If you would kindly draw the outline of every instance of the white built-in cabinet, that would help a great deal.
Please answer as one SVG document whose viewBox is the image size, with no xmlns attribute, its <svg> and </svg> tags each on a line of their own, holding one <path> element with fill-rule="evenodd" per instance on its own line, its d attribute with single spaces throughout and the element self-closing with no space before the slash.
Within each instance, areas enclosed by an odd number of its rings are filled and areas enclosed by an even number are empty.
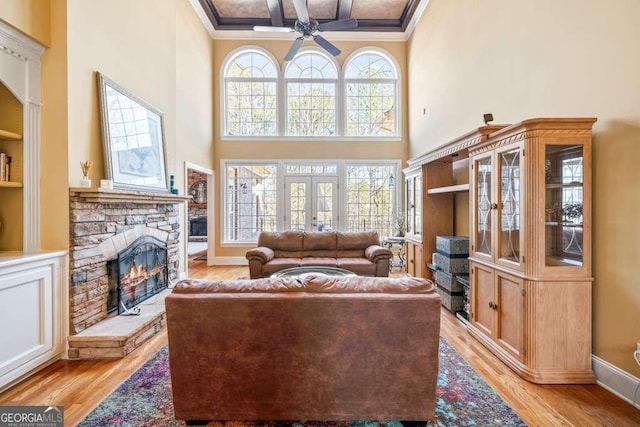
<svg viewBox="0 0 640 427">
<path fill-rule="evenodd" d="M 0 182 L 0 391 L 33 371 L 61 357 L 65 353 L 67 333 L 68 264 L 66 251 L 40 251 L 40 58 L 46 48 L 0 21 L 0 151 L 11 158 L 11 177 Z"/>
</svg>

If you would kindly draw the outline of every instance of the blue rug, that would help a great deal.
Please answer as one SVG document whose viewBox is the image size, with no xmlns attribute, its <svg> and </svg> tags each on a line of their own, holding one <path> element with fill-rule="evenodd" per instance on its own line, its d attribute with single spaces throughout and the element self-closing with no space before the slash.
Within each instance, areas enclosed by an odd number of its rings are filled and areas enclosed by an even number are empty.
<svg viewBox="0 0 640 427">
<path fill-rule="evenodd" d="M 441 336 L 440 341 L 440 367 L 437 387 L 436 420 L 424 426 L 527 426 L 513 410 L 469 365 Z M 185 424 L 173 417 L 172 393 L 168 362 L 168 349 L 164 347 L 91 412 L 79 425 L 84 427 L 121 426 L 141 427 L 148 426 L 180 426 Z M 347 422 L 325 421 L 308 421 L 286 422 L 213 422 L 208 425 L 232 427 L 255 427 L 259 426 L 280 427 L 403 427 L 399 421 L 351 421 Z"/>
</svg>

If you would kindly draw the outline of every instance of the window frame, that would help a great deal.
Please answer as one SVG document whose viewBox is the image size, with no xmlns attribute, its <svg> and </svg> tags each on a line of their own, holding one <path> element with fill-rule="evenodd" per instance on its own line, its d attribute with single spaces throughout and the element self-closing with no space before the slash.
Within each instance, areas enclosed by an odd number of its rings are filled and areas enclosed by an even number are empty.
<svg viewBox="0 0 640 427">
<path fill-rule="evenodd" d="M 282 75 L 282 70 L 276 58 L 267 50 L 258 46 L 244 46 L 232 50 L 225 58 L 221 66 L 220 91 L 222 95 L 221 100 L 221 115 L 220 119 L 222 136 L 229 138 L 238 139 L 275 138 L 281 133 L 280 126 L 279 113 L 281 105 L 281 92 L 280 88 Z M 228 102 L 227 83 L 236 81 L 238 82 L 257 81 L 275 83 L 276 110 L 275 125 L 275 135 L 228 135 L 229 129 L 227 120 Z M 227 70 L 234 60 L 244 54 L 254 52 L 264 55 L 269 59 L 276 70 L 276 77 L 258 79 L 227 77 Z"/>
<path fill-rule="evenodd" d="M 348 64 L 349 59 L 365 51 L 369 51 L 377 53 L 388 59 L 395 68 L 397 74 L 396 87 L 396 134 L 392 136 L 345 136 L 346 118 L 346 88 L 344 80 L 344 68 L 333 57 L 329 57 L 337 68 L 336 96 L 336 134 L 331 136 L 299 136 L 286 134 L 286 123 L 287 117 L 285 91 L 286 86 L 285 71 L 286 66 L 280 62 L 266 49 L 259 46 L 247 45 L 235 49 L 226 56 L 220 68 L 220 90 L 221 94 L 220 107 L 220 141 L 240 141 L 263 142 L 267 143 L 276 141 L 315 142 L 328 140 L 335 142 L 403 142 L 403 103 L 401 94 L 402 87 L 401 83 L 402 75 L 397 61 L 393 55 L 384 49 L 372 46 L 359 48 L 350 54 L 344 64 Z M 230 62 L 236 56 L 248 50 L 256 50 L 268 56 L 273 62 L 278 70 L 277 93 L 277 102 L 276 135 L 227 135 L 227 125 L 226 121 L 227 107 L 227 99 L 225 79 L 225 72 Z M 321 49 L 314 47 L 306 47 L 301 49 L 299 53 L 315 50 L 322 53 Z"/>
<path fill-rule="evenodd" d="M 219 201 L 222 208 L 220 231 L 221 238 L 220 245 L 224 247 L 243 247 L 254 245 L 258 241 L 241 241 L 228 239 L 229 205 L 227 186 L 228 178 L 227 173 L 229 166 L 275 166 L 276 192 L 275 198 L 276 202 L 276 229 L 281 231 L 284 227 L 285 177 L 290 176 L 311 175 L 304 173 L 286 173 L 287 166 L 294 165 L 303 165 L 307 166 L 320 165 L 337 165 L 336 173 L 328 172 L 325 176 L 338 176 L 338 194 L 336 199 L 339 203 L 338 216 L 338 226 L 334 231 L 346 231 L 348 227 L 347 191 L 348 189 L 347 170 L 349 166 L 389 166 L 393 167 L 394 190 L 392 196 L 393 209 L 397 212 L 403 212 L 402 201 L 403 193 L 401 160 L 397 159 L 390 160 L 378 159 L 310 159 L 220 159 L 220 166 L 221 173 L 219 186 L 220 196 Z"/>
<path fill-rule="evenodd" d="M 383 49 L 376 47 L 364 47 L 356 50 L 351 53 L 344 62 L 341 72 L 341 76 L 343 96 L 342 102 L 343 108 L 342 114 L 343 122 L 343 135 L 347 138 L 365 138 L 378 141 L 387 138 L 401 138 L 402 120 L 402 108 L 399 108 L 401 104 L 401 87 L 400 68 L 395 58 L 390 53 Z M 371 136 L 355 135 L 351 136 L 346 134 L 347 130 L 348 117 L 347 86 L 349 82 L 358 83 L 372 82 L 385 83 L 394 83 L 394 110 L 396 116 L 394 122 L 394 132 L 388 136 Z M 395 79 L 355 79 L 346 77 L 347 70 L 351 62 L 360 56 L 368 54 L 369 53 L 376 54 L 387 60 L 395 73 Z"/>
<path fill-rule="evenodd" d="M 281 112 L 282 116 L 283 127 L 281 131 L 282 136 L 297 138 L 333 138 L 333 135 L 297 135 L 288 133 L 289 125 L 289 110 L 288 106 L 289 96 L 289 83 L 314 84 L 312 83 L 328 84 L 334 84 L 335 88 L 334 96 L 334 122 L 335 136 L 340 135 L 339 119 L 340 113 L 339 98 L 340 100 L 341 70 L 335 58 L 329 55 L 317 48 L 310 47 L 300 49 L 293 59 L 284 66 L 282 72 L 282 108 L 277 110 Z M 332 65 L 335 72 L 335 79 L 327 78 L 287 78 L 286 76 L 290 66 L 302 55 L 316 54 L 327 60 Z"/>
</svg>

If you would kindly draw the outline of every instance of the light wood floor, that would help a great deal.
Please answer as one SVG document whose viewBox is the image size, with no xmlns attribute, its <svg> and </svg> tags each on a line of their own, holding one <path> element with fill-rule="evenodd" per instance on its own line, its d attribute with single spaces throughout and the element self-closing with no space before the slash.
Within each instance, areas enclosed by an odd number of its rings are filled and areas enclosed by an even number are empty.
<svg viewBox="0 0 640 427">
<path fill-rule="evenodd" d="M 558 385 L 548 386 L 532 384 L 521 379 L 489 352 L 478 342 L 469 336 L 464 327 L 451 313 L 443 309 L 442 314 L 441 334 L 514 409 L 529 426 L 640 426 L 640 411 L 598 385 Z M 112 361 L 58 361 L 10 389 L 0 394 L 0 405 L 63 405 L 65 409 L 65 425 L 74 426 L 167 342 L 166 329 L 124 359 Z M 207 267 L 205 261 L 190 261 L 190 278 L 231 279 L 248 275 L 248 267 Z"/>
</svg>

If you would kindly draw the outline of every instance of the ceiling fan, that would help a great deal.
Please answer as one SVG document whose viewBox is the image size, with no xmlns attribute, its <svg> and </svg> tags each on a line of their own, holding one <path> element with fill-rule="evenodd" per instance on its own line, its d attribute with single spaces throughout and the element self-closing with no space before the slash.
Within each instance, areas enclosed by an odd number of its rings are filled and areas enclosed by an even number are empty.
<svg viewBox="0 0 640 427">
<path fill-rule="evenodd" d="M 319 24 L 317 20 L 309 17 L 306 0 L 293 0 L 294 7 L 298 18 L 295 23 L 294 28 L 280 27 L 254 26 L 253 31 L 278 32 L 297 32 L 301 34 L 294 42 L 290 49 L 285 57 L 285 61 L 291 61 L 294 57 L 302 45 L 305 39 L 311 37 L 320 46 L 335 57 L 342 52 L 336 46 L 320 35 L 315 33 L 319 32 L 350 29 L 358 26 L 358 21 L 354 18 L 345 19 Z"/>
</svg>

